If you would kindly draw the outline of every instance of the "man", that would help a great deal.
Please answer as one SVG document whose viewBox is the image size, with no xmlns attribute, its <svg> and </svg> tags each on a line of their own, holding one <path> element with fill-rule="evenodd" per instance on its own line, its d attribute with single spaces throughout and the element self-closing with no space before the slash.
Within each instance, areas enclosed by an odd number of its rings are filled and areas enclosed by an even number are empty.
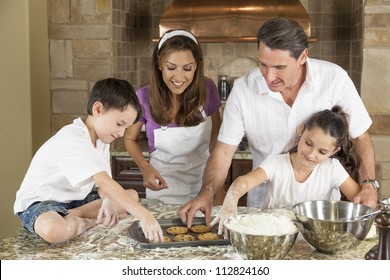
<svg viewBox="0 0 390 280">
<path fill-rule="evenodd" d="M 296 145 L 298 140 L 297 129 L 312 113 L 338 105 L 349 115 L 350 136 L 354 138 L 355 149 L 359 159 L 359 174 L 362 181 L 361 191 L 353 200 L 357 203 L 361 203 L 374 207 L 378 200 L 378 183 L 375 179 L 375 167 L 374 150 L 368 130 L 372 122 L 351 80 L 343 69 L 336 65 L 328 62 L 308 58 L 308 39 L 302 28 L 294 21 L 282 18 L 274 18 L 265 22 L 258 32 L 258 58 L 259 68 L 254 69 L 236 81 L 226 104 L 223 120 L 217 143 L 207 163 L 203 178 L 203 185 L 199 195 L 179 209 L 178 213 L 182 220 L 190 227 L 193 217 L 198 210 L 202 211 L 206 217 L 206 224 L 210 223 L 210 215 L 214 196 L 224 183 L 232 158 L 241 139 L 246 134 L 253 161 L 254 169 L 270 154 L 280 154 L 288 151 Z M 261 207 L 265 198 L 267 186 L 263 185 L 248 193 L 248 206 Z"/>
</svg>

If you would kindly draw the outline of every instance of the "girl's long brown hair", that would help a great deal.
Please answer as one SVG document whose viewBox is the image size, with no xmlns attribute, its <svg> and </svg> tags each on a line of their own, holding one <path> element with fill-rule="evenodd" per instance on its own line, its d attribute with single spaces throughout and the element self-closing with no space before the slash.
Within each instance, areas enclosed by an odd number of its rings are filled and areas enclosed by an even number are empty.
<svg viewBox="0 0 390 280">
<path fill-rule="evenodd" d="M 152 60 L 152 68 L 150 82 L 150 109 L 152 117 L 158 124 L 165 126 L 170 123 L 170 111 L 172 107 L 172 94 L 163 80 L 162 73 L 160 69 L 163 58 L 170 52 L 186 50 L 190 50 L 194 56 L 197 66 L 192 83 L 185 89 L 181 96 L 179 109 L 176 118 L 174 122 L 182 126 L 194 126 L 204 121 L 198 109 L 205 104 L 206 96 L 206 86 L 204 72 L 203 54 L 200 46 L 193 40 L 187 36 L 178 35 L 170 38 L 164 42 L 160 48 L 156 47 L 154 50 Z"/>
<path fill-rule="evenodd" d="M 337 158 L 351 176 L 352 178 L 356 174 L 358 166 L 357 156 L 354 150 L 353 143 L 351 140 L 349 133 L 348 116 L 342 109 L 341 107 L 336 105 L 331 110 L 327 109 L 314 114 L 308 119 L 304 125 L 304 129 L 310 130 L 315 127 L 321 128 L 324 132 L 336 139 L 335 147 L 340 147 L 340 150 L 332 157 Z"/>
</svg>

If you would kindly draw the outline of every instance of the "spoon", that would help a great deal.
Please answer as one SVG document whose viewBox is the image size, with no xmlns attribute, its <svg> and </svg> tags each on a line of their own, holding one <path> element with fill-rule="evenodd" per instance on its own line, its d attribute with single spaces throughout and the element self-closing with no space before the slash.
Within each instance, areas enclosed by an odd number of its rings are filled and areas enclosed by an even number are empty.
<svg viewBox="0 0 390 280">
<path fill-rule="evenodd" d="M 371 217 L 381 212 L 381 209 L 378 209 L 374 211 L 360 216 L 352 217 L 343 218 L 336 220 L 338 221 L 345 222 L 349 222 L 360 221 Z"/>
</svg>

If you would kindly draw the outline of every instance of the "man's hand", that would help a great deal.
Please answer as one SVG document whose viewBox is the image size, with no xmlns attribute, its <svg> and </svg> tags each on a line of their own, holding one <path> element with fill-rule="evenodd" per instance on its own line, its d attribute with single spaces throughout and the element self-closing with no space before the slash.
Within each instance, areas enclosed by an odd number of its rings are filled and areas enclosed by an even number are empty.
<svg viewBox="0 0 390 280">
<path fill-rule="evenodd" d="M 195 215 L 197 211 L 201 211 L 205 216 L 205 218 L 206 224 L 210 226 L 211 220 L 211 212 L 212 208 L 213 198 L 211 195 L 204 193 L 205 194 L 200 193 L 197 197 L 193 199 L 180 208 L 177 213 L 183 222 L 184 223 L 186 223 L 188 228 L 190 228 L 192 224 L 193 218 Z"/>
<path fill-rule="evenodd" d="M 358 203 L 366 205 L 372 208 L 376 208 L 378 204 L 378 198 L 379 200 L 378 193 L 371 184 L 364 184 L 361 189 L 361 191 L 357 194 L 353 200 L 354 203 Z"/>
</svg>

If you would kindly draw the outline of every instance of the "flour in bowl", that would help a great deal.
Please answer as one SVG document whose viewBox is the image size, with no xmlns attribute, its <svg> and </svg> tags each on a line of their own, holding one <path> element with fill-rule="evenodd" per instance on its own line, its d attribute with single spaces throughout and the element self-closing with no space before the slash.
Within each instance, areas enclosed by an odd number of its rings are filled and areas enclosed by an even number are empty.
<svg viewBox="0 0 390 280">
<path fill-rule="evenodd" d="M 274 215 L 269 213 L 260 213 L 258 214 L 248 214 L 240 215 L 234 218 L 227 220 L 225 225 L 231 230 L 238 232 L 247 234 L 272 236 L 275 235 L 282 235 L 295 232 L 297 231 L 297 228 L 289 217 L 285 216 Z"/>
</svg>

